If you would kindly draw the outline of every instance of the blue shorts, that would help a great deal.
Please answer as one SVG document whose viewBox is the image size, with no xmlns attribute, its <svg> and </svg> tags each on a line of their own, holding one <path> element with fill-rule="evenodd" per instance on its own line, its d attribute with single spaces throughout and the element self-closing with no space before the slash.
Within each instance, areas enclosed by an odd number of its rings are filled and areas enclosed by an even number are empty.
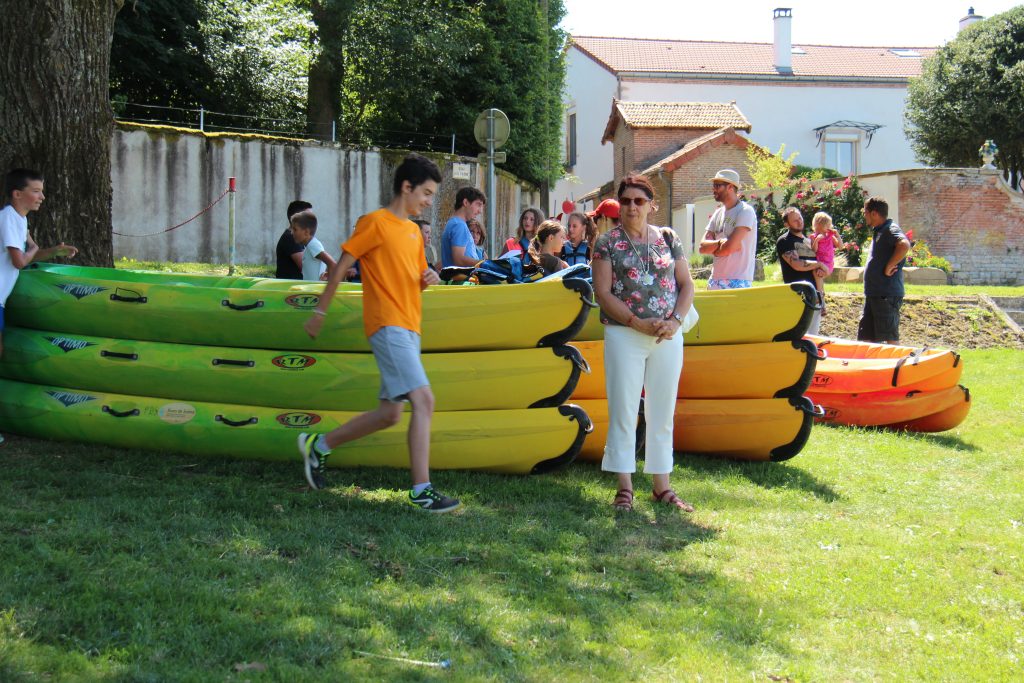
<svg viewBox="0 0 1024 683">
<path fill-rule="evenodd" d="M 376 331 L 369 340 L 381 377 L 380 399 L 395 402 L 407 401 L 411 391 L 429 384 L 420 356 L 421 339 L 419 334 L 397 326 L 385 326 Z"/>
<path fill-rule="evenodd" d="M 2 333 L 4 329 L 4 306 L 0 304 L 0 333 Z"/>
<path fill-rule="evenodd" d="M 708 279 L 707 290 L 741 289 L 752 287 L 752 281 L 748 280 L 734 279 Z"/>
</svg>

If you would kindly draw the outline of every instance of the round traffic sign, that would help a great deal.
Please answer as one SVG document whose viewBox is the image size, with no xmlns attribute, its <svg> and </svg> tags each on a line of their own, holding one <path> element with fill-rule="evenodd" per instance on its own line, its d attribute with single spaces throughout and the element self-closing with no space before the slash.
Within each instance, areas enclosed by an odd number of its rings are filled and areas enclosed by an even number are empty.
<svg viewBox="0 0 1024 683">
<path fill-rule="evenodd" d="M 493 119 L 493 148 L 498 149 L 507 142 L 510 131 L 510 124 L 507 115 L 499 109 L 492 108 L 481 112 L 474 123 L 474 135 L 477 142 L 484 148 L 488 147 L 488 139 L 489 119 Z"/>
</svg>

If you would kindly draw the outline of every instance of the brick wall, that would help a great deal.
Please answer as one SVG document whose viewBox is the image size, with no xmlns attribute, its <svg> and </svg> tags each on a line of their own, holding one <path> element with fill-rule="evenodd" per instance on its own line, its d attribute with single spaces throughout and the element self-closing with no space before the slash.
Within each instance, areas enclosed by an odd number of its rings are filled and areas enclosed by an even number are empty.
<svg viewBox="0 0 1024 683">
<path fill-rule="evenodd" d="M 680 149 L 692 140 L 707 133 L 708 130 L 671 128 L 641 128 L 633 131 L 633 168 L 642 170 L 657 162 Z"/>
<path fill-rule="evenodd" d="M 612 143 L 614 150 L 614 174 L 613 178 L 615 183 L 627 173 L 635 169 L 634 154 L 634 131 L 626 126 L 620 124 L 616 130 Z"/>
<path fill-rule="evenodd" d="M 695 157 L 673 173 L 674 191 L 673 199 L 676 208 L 692 203 L 695 198 L 711 194 L 711 178 L 720 170 L 729 168 L 738 172 L 745 186 L 749 186 L 752 181 L 746 166 L 747 162 L 746 149 L 727 142 L 711 149 L 706 153 Z"/>
<path fill-rule="evenodd" d="M 904 230 L 913 229 L 915 239 L 926 240 L 933 254 L 948 259 L 953 267 L 951 280 L 955 284 L 1024 285 L 1024 195 L 1011 189 L 1003 182 L 1001 174 L 971 169 L 922 169 L 899 172 L 899 223 Z"/>
</svg>

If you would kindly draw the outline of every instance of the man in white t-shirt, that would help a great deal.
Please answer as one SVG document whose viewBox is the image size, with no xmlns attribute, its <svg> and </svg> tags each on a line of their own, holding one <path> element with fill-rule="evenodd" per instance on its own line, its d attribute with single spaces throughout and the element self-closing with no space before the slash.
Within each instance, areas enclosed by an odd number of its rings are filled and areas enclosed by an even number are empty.
<svg viewBox="0 0 1024 683">
<path fill-rule="evenodd" d="M 738 173 L 731 169 L 722 169 L 711 179 L 714 197 L 720 204 L 712 215 L 699 248 L 700 254 L 710 254 L 714 256 L 712 275 L 708 282 L 708 289 L 734 289 L 751 287 L 754 274 L 757 239 L 757 217 L 753 207 L 738 198 L 741 185 Z"/>
<path fill-rule="evenodd" d="M 26 169 L 13 169 L 6 175 L 4 187 L 5 197 L 8 203 L 0 212 L 0 240 L 4 248 L 0 261 L 0 356 L 3 351 L 2 338 L 4 327 L 4 309 L 8 297 L 15 285 L 21 270 L 34 261 L 47 260 L 54 256 L 73 256 L 78 253 L 75 247 L 61 243 L 57 246 L 44 249 L 39 248 L 28 232 L 27 213 L 39 209 L 44 199 L 43 188 L 44 180 L 40 173 Z"/>
</svg>

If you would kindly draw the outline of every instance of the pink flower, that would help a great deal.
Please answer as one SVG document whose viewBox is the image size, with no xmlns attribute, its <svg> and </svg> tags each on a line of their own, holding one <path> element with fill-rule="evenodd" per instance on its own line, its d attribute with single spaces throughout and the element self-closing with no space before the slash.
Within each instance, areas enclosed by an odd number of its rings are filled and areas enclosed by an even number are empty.
<svg viewBox="0 0 1024 683">
<path fill-rule="evenodd" d="M 834 193 L 835 196 L 841 196 L 842 194 L 842 190 L 840 189 L 836 189 Z"/>
<path fill-rule="evenodd" d="M 627 278 L 635 281 L 639 279 L 639 271 L 635 268 L 631 268 L 627 273 Z"/>
<path fill-rule="evenodd" d="M 804 194 L 803 192 L 798 192 L 796 195 L 797 200 L 798 199 L 800 199 L 804 198 Z"/>
<path fill-rule="evenodd" d="M 619 241 L 614 244 L 616 250 L 620 251 L 624 251 L 628 249 L 628 244 L 624 241 Z"/>
</svg>

